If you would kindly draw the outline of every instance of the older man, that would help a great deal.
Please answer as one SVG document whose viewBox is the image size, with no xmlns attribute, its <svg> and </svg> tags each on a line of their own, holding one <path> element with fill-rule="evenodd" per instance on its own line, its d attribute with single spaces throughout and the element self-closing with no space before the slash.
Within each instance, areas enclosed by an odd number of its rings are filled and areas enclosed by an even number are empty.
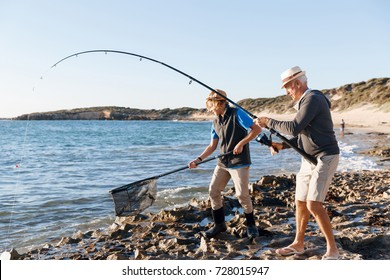
<svg viewBox="0 0 390 280">
<path fill-rule="evenodd" d="M 333 128 L 333 124 L 330 111 L 330 102 L 324 94 L 317 90 L 308 89 L 306 73 L 300 67 L 296 66 L 285 71 L 281 74 L 282 86 L 286 90 L 286 94 L 292 98 L 296 103 L 294 107 L 298 112 L 292 121 L 280 121 L 265 117 L 260 117 L 254 121 L 262 127 L 272 128 L 282 133 L 295 136 L 292 140 L 299 148 L 303 149 L 306 153 L 315 157 L 318 161 L 317 165 L 312 164 L 303 157 L 301 161 L 301 167 L 297 177 L 295 198 L 296 204 L 296 234 L 295 239 L 289 246 L 275 250 L 277 254 L 284 256 L 304 253 L 304 237 L 310 214 L 312 214 L 325 237 L 327 245 L 327 250 L 321 259 L 326 260 L 339 258 L 339 253 L 335 241 L 329 217 L 323 205 L 332 178 L 339 162 L 339 149 Z M 278 151 L 290 147 L 283 143 L 272 142 L 271 153 L 274 154 Z"/>
</svg>

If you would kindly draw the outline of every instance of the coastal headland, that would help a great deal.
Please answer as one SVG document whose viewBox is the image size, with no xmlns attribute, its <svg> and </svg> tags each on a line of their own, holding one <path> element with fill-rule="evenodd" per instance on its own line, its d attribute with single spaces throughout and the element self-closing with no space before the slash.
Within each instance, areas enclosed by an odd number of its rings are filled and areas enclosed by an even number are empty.
<svg viewBox="0 0 390 280">
<path fill-rule="evenodd" d="M 335 127 L 337 127 L 343 118 L 346 124 L 346 129 L 351 128 L 360 128 L 371 131 L 390 133 L 390 78 L 376 78 L 362 82 L 344 85 L 337 88 L 327 89 L 322 89 L 322 92 L 331 100 L 332 106 L 331 110 Z M 49 112 L 38 112 L 22 115 L 15 118 L 17 120 L 127 120 L 167 120 L 190 121 L 202 121 L 211 119 L 213 117 L 205 108 L 199 109 L 187 107 L 171 109 L 171 108 L 159 109 L 139 109 L 127 107 L 109 106 L 102 107 L 78 108 L 67 110 L 61 110 Z M 288 96 L 280 96 L 272 98 L 243 99 L 236 103 L 257 116 L 268 116 L 282 120 L 288 120 L 292 119 L 295 113 L 293 108 L 293 103 Z"/>
</svg>

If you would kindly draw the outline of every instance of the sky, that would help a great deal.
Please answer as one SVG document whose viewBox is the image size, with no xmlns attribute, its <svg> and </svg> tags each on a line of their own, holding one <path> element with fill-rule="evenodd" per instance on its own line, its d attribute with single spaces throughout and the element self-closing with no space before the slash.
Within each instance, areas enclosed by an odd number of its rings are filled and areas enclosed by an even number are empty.
<svg viewBox="0 0 390 280">
<path fill-rule="evenodd" d="M 225 90 L 231 100 L 237 101 L 248 98 L 273 97 L 286 94 L 281 88 L 280 75 L 287 68 L 299 66 L 306 71 L 310 88 L 327 89 L 375 78 L 390 76 L 390 2 L 385 0 L 278 1 L 179 0 L 121 1 L 90 1 L 78 0 L 54 1 L 0 0 L 0 118 L 10 118 L 29 113 L 97 106 L 119 106 L 144 109 L 153 109 L 188 107 L 203 108 L 208 89 L 159 64 L 125 55 L 100 53 L 80 55 L 67 60 L 51 68 L 59 60 L 74 53 L 96 49 L 110 49 L 134 53 L 149 57 L 173 66 L 211 87 Z"/>
</svg>

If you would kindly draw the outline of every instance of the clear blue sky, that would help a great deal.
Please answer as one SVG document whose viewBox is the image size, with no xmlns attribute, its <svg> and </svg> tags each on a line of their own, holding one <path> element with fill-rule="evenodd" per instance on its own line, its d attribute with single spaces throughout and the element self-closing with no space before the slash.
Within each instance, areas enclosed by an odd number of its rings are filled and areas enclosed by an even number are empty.
<svg viewBox="0 0 390 280">
<path fill-rule="evenodd" d="M 94 49 L 113 49 L 141 54 L 162 61 L 187 73 L 214 88 L 224 89 L 232 100 L 238 101 L 245 98 L 272 97 L 284 94 L 280 87 L 280 73 L 287 68 L 298 65 L 307 71 L 310 87 L 320 89 L 332 88 L 373 78 L 390 76 L 390 2 L 385 0 L 349 1 L 259 1 L 198 0 L 130 1 L 85 1 L 81 0 L 55 1 L 0 0 L 0 95 L 0 117 L 13 117 L 26 113 L 82 107 L 111 105 L 138 108 L 174 108 L 186 106 L 198 108 L 203 107 L 208 90 L 194 83 L 190 84 L 188 79 L 160 65 L 127 56 L 111 54 L 91 54 L 70 59 L 50 70 L 50 66 L 62 58 L 76 52 Z"/>
</svg>

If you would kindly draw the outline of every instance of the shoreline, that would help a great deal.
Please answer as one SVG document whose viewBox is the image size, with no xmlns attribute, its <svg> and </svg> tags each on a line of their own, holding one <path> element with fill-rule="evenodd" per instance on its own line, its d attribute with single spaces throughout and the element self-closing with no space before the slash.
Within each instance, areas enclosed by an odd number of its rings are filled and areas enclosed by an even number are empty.
<svg viewBox="0 0 390 280">
<path fill-rule="evenodd" d="M 379 133 L 390 134 L 390 112 L 381 111 L 373 106 L 366 105 L 360 108 L 346 111 L 331 111 L 332 118 L 335 131 L 339 131 L 340 122 L 343 118 L 345 122 L 345 133 L 349 133 L 349 130 L 370 133 Z M 256 112 L 255 110 L 254 115 L 258 117 L 265 116 L 278 120 L 287 121 L 293 120 L 296 114 L 297 113 L 287 114 L 277 114 L 267 111 Z M 205 113 L 196 113 L 191 115 L 188 119 L 183 119 L 179 121 L 210 121 L 213 117 L 212 115 Z"/>
<path fill-rule="evenodd" d="M 35 249 L 22 254 L 22 259 L 29 259 L 28 254 L 32 254 L 32 252 L 44 252 L 35 255 L 39 256 L 36 258 L 32 257 L 32 259 L 37 259 L 56 258 L 61 259 L 62 257 L 70 259 L 64 255 L 62 251 L 67 250 L 67 245 L 69 248 L 69 244 L 77 244 L 81 242 L 92 243 L 91 239 L 96 239 L 100 235 L 105 234 L 100 230 L 91 230 L 90 232 L 84 233 L 80 232 L 74 236 L 70 237 L 63 237 L 59 236 L 55 240 L 61 240 L 63 244 L 58 243 L 54 245 L 52 244 L 47 244 L 34 246 Z M 362 133 L 364 134 L 377 133 L 378 135 L 370 140 L 372 146 L 372 150 L 376 151 L 382 148 L 382 143 L 387 143 L 388 135 L 382 132 L 366 132 L 366 130 L 358 128 L 354 129 L 351 128 L 350 132 L 346 128 L 346 138 L 349 132 L 353 133 Z M 372 171 L 370 180 L 376 180 L 378 175 L 374 172 L 388 172 L 390 168 L 388 167 L 390 163 L 389 158 L 387 158 L 383 166 L 384 166 L 383 170 L 379 171 Z M 360 171 L 350 172 L 346 172 L 344 180 L 345 181 L 349 178 L 356 178 L 358 174 L 366 172 L 362 170 Z M 174 210 L 165 210 L 167 216 L 176 216 L 175 212 L 170 212 Z M 389 185 L 388 181 L 384 181 L 383 184 L 385 184 L 388 194 Z M 274 222 L 259 221 L 262 225 L 270 223 L 270 224 L 274 224 Z M 367 154 L 378 158 L 380 156 L 369 152 Z M 146 222 L 141 219 L 137 221 L 138 224 Z M 236 217 L 238 213 L 232 213 L 232 216 Z M 77 241 L 80 239 L 77 235 L 82 236 L 81 241 Z M 102 230 L 110 232 L 109 228 Z M 383 206 L 388 208 L 388 204 Z M 186 209 L 187 212 L 193 208 L 189 209 Z M 198 202 L 204 204 L 207 202 Z M 207 209 L 203 209 L 202 211 L 207 211 Z M 74 249 L 73 245 L 71 245 L 73 251 Z M 387 176 L 390 177 L 389 172 Z M 195 220 L 192 224 L 196 223 Z M 365 186 L 359 186 L 360 188 Z M 294 218 L 291 215 L 290 218 Z M 202 225 L 204 227 L 208 225 Z M 171 237 L 176 239 L 177 237 Z M 123 245 L 119 245 L 120 248 Z M 86 250 L 85 248 L 80 250 Z M 276 208 L 272 209 L 275 211 Z M 161 222 L 165 222 L 158 220 Z M 191 204 L 191 202 L 188 203 Z M 122 222 L 119 223 L 122 224 Z"/>
<path fill-rule="evenodd" d="M 345 123 L 345 132 L 348 132 L 349 129 L 354 130 L 359 130 L 367 132 L 384 133 L 390 134 L 390 112 L 382 111 L 373 106 L 367 105 L 360 108 L 346 111 L 331 111 L 334 128 L 335 130 L 339 130 L 341 120 L 344 119 Z M 129 121 L 133 120 L 144 121 L 209 121 L 214 117 L 202 109 L 195 109 L 203 112 L 190 113 L 187 115 L 172 115 L 168 118 L 162 118 L 156 115 L 152 117 L 139 117 L 138 115 L 131 119 L 89 118 L 73 119 L 75 118 L 63 119 L 29 119 L 32 120 L 56 120 L 60 121 L 65 120 L 80 120 L 119 121 Z M 258 117 L 265 116 L 279 120 L 288 121 L 293 119 L 296 113 L 288 114 L 278 114 L 267 111 L 254 111 L 253 113 Z M 8 121 L 13 120 L 19 120 L 16 118 L 0 118 L 0 120 Z"/>
<path fill-rule="evenodd" d="M 210 202 L 193 199 L 185 206 L 168 210 L 161 210 L 158 214 L 144 213 L 128 217 L 117 217 L 114 223 L 107 228 L 84 232 L 79 232 L 70 237 L 64 237 L 56 244 L 46 244 L 28 252 L 19 255 L 15 249 L 11 254 L 13 259 L 36 260 L 54 259 L 59 260 L 171 260 L 249 260 L 253 259 L 262 260 L 304 259 L 319 260 L 324 253 L 326 243 L 312 217 L 309 221 L 305 254 L 282 257 L 275 254 L 275 249 L 288 245 L 294 238 L 294 213 L 293 188 L 296 176 L 277 176 L 269 175 L 261 178 L 252 184 L 252 196 L 255 212 L 255 216 L 260 236 L 252 241 L 246 237 L 245 221 L 238 202 L 234 197 L 233 189 L 226 190 L 224 196 L 228 230 L 215 238 L 205 239 L 200 232 L 212 227 L 211 220 Z M 388 230 L 389 222 L 386 215 L 390 210 L 390 170 L 373 171 L 341 172 L 335 174 L 325 205 L 331 218 L 333 228 L 342 259 L 347 260 L 371 260 L 390 259 L 390 252 L 386 250 L 390 237 Z"/>
<path fill-rule="evenodd" d="M 293 196 L 295 173 L 288 175 L 272 175 L 264 176 L 255 182 L 250 182 L 254 190 L 252 198 L 255 210 L 255 216 L 260 235 L 257 240 L 251 241 L 246 238 L 244 219 L 231 188 L 224 193 L 229 230 L 220 237 L 210 240 L 202 239 L 200 232 L 209 228 L 212 220 L 209 201 L 192 199 L 187 205 L 171 209 L 164 209 L 157 213 L 145 213 L 130 217 L 116 218 L 111 226 L 76 233 L 71 236 L 59 236 L 49 243 L 34 246 L 27 250 L 13 251 L 12 259 L 55 259 L 59 260 L 70 259 L 109 260 L 184 259 L 263 259 L 267 260 L 294 259 L 321 259 L 326 242 L 312 218 L 309 226 L 308 245 L 308 254 L 286 258 L 275 255 L 275 249 L 287 245 L 294 239 L 294 205 Z M 328 198 L 325 203 L 332 221 L 337 242 L 343 259 L 390 259 L 390 254 L 382 251 L 390 241 L 388 232 L 389 222 L 384 215 L 390 211 L 390 156 L 380 155 L 384 148 L 383 143 L 387 144 L 388 134 L 376 133 L 372 140 L 373 146 L 370 150 L 359 152 L 374 158 L 385 160 L 380 170 L 366 170 L 338 172 L 334 176 Z M 374 248 L 369 247 L 366 243 L 373 244 Z M 352 133 L 362 133 L 359 129 Z"/>
<path fill-rule="evenodd" d="M 160 110 L 154 109 L 133 109 L 121 107 L 115 107 L 124 110 L 129 109 L 131 113 L 127 118 L 123 113 L 111 112 L 108 107 L 103 107 L 98 110 L 95 108 L 84 108 L 85 112 L 77 112 L 83 109 L 64 110 L 42 113 L 33 113 L 20 116 L 13 118 L 1 118 L 0 120 L 98 120 L 112 121 L 119 120 L 123 121 L 136 120 L 140 120 L 151 121 L 156 120 L 179 121 L 208 121 L 212 119 L 213 115 L 209 113 L 204 109 L 198 109 L 186 107 L 173 109 L 164 109 Z M 358 129 L 367 132 L 374 132 L 390 134 L 390 111 L 381 110 L 377 107 L 373 105 L 364 105 L 358 108 L 339 111 L 335 110 L 331 111 L 334 127 L 335 130 L 339 130 L 341 120 L 344 119 L 346 132 L 350 129 Z M 253 111 L 252 113 L 258 117 L 265 116 L 279 120 L 293 120 L 296 113 L 277 114 L 264 109 L 263 111 Z M 30 119 L 30 115 L 36 117 Z"/>
</svg>

